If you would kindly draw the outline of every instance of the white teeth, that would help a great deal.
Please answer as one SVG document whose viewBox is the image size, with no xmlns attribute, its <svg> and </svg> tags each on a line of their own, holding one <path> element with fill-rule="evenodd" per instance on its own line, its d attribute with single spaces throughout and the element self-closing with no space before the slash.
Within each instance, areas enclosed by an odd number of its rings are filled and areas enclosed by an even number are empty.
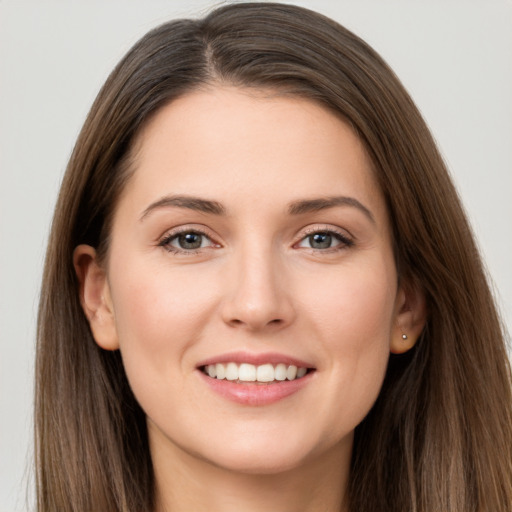
<svg viewBox="0 0 512 512">
<path fill-rule="evenodd" d="M 293 380 L 296 378 L 297 372 L 297 367 L 292 365 L 288 367 L 286 377 L 289 380 Z"/>
<path fill-rule="evenodd" d="M 304 377 L 307 372 L 307 368 L 303 367 L 298 368 L 294 365 L 287 365 L 280 363 L 275 366 L 271 364 L 265 364 L 257 366 L 246 363 L 239 364 L 232 362 L 225 364 L 219 363 L 212 365 L 208 365 L 204 367 L 204 372 L 212 378 L 221 380 L 226 379 L 230 381 L 255 382 L 267 383 L 275 381 L 293 380 Z"/>
<path fill-rule="evenodd" d="M 257 367 L 257 381 L 260 382 L 272 382 L 274 379 L 275 374 L 274 367 L 270 364 L 265 364 Z"/>
<path fill-rule="evenodd" d="M 241 364 L 238 371 L 239 371 L 239 377 L 238 377 L 240 381 L 251 382 L 252 382 L 256 381 L 257 375 L 255 366 L 251 364 L 244 363 L 242 364 Z"/>
<path fill-rule="evenodd" d="M 275 371 L 275 380 L 282 381 L 286 380 L 287 372 L 287 366 L 281 363 L 276 366 Z"/>
<path fill-rule="evenodd" d="M 226 371 L 225 373 L 226 379 L 231 381 L 238 380 L 238 367 L 236 363 L 228 363 L 226 367 Z"/>
<path fill-rule="evenodd" d="M 226 370 L 224 365 L 219 363 L 215 365 L 216 377 L 218 379 L 224 379 L 225 377 Z"/>
</svg>

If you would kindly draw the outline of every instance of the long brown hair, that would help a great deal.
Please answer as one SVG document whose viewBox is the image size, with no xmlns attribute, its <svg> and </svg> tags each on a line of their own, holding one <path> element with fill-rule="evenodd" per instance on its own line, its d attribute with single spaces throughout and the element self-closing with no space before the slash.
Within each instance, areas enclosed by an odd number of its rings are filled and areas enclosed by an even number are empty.
<svg viewBox="0 0 512 512">
<path fill-rule="evenodd" d="M 95 343 L 79 302 L 77 281 L 72 264 L 72 253 L 77 244 L 88 243 L 104 253 L 108 248 L 110 222 L 120 193 L 130 174 L 130 150 L 142 126 L 159 108 L 181 95 L 207 84 L 228 83 L 235 86 L 270 89 L 321 103 L 346 119 L 364 142 L 389 209 L 399 275 L 418 282 L 425 292 L 429 313 L 427 325 L 415 348 L 403 356 L 391 356 L 384 385 L 378 400 L 356 432 L 350 480 L 350 510 L 370 512 L 503 512 L 512 510 L 512 404 L 510 372 L 502 329 L 464 211 L 434 142 L 416 107 L 389 67 L 365 42 L 333 21 L 304 8 L 270 3 L 224 5 L 201 20 L 174 20 L 148 33 L 128 52 L 109 77 L 91 109 L 72 154 L 57 203 L 46 260 L 39 313 L 36 394 L 36 430 L 38 511 L 137 511 L 153 509 L 154 483 L 144 415 L 129 388 L 119 353 L 101 350 Z"/>
</svg>

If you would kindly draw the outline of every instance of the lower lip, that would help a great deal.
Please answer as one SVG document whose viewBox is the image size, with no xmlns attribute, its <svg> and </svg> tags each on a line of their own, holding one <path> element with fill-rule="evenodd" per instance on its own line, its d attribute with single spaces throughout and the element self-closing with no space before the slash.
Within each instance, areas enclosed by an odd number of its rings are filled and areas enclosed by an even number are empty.
<svg viewBox="0 0 512 512">
<path fill-rule="evenodd" d="M 260 406 L 271 404 L 288 397 L 299 391 L 307 385 L 312 379 L 315 372 L 309 372 L 304 377 L 291 381 L 275 381 L 269 384 L 245 383 L 237 383 L 223 379 L 211 378 L 202 371 L 198 370 L 199 375 L 204 381 L 214 392 L 227 399 L 243 405 Z"/>
</svg>

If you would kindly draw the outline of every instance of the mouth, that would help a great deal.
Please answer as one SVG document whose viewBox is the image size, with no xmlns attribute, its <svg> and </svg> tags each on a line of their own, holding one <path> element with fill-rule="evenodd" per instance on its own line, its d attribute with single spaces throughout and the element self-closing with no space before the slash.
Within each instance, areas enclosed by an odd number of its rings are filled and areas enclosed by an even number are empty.
<svg viewBox="0 0 512 512">
<path fill-rule="evenodd" d="M 203 361 L 196 367 L 199 375 L 204 384 L 217 395 L 232 402 L 246 406 L 263 406 L 275 403 L 299 393 L 302 389 L 311 387 L 311 382 L 315 381 L 316 368 L 304 361 L 281 354 L 274 353 L 252 354 L 245 352 L 237 352 L 223 355 Z"/>
<path fill-rule="evenodd" d="M 266 385 L 276 383 L 281 383 L 287 381 L 295 381 L 303 378 L 309 373 L 314 372 L 313 368 L 282 363 L 274 364 L 268 363 L 257 365 L 246 363 L 233 362 L 209 364 L 201 366 L 200 370 L 209 377 L 216 380 L 224 380 L 239 384 L 255 384 Z"/>
</svg>

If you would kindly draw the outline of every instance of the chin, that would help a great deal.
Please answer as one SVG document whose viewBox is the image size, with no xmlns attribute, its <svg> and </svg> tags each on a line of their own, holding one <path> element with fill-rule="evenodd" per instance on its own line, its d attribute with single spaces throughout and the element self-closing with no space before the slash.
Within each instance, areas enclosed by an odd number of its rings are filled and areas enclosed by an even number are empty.
<svg viewBox="0 0 512 512">
<path fill-rule="evenodd" d="M 197 455 L 216 467 L 236 473 L 251 475 L 272 475 L 296 470 L 302 467 L 310 466 L 313 460 L 328 457 L 338 451 L 344 445 L 329 439 L 320 440 L 313 435 L 309 440 L 307 435 L 285 431 L 276 436 L 275 433 L 264 435 L 259 435 L 253 432 L 243 436 L 228 436 L 222 440 L 218 439 L 201 453 Z M 348 447 L 351 451 L 352 436 L 350 436 Z M 216 449 L 212 450 L 213 445 Z"/>
<path fill-rule="evenodd" d="M 213 465 L 219 468 L 236 473 L 251 475 L 272 475 L 286 472 L 294 470 L 305 464 L 307 459 L 303 454 L 296 451 L 283 451 L 276 453 L 275 451 L 267 450 L 255 452 L 245 450 L 233 452 L 229 449 L 220 456 L 207 460 Z"/>
</svg>

